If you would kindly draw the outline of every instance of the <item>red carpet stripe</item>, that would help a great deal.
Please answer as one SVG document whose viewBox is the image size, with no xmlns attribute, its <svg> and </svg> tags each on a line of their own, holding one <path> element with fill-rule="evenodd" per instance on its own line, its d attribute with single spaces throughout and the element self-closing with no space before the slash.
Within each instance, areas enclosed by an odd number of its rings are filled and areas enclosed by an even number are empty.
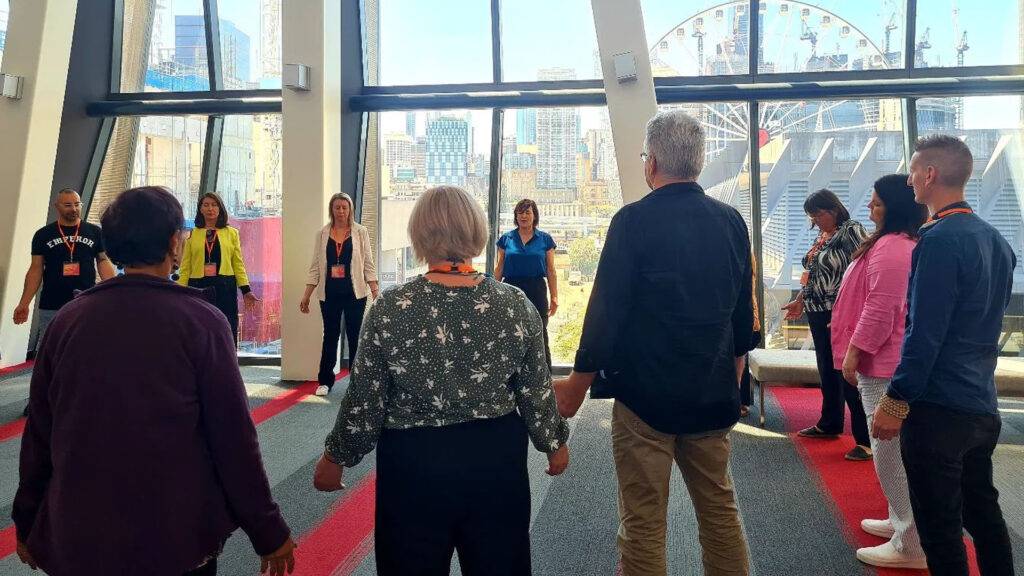
<svg viewBox="0 0 1024 576">
<path fill-rule="evenodd" d="M 16 529 L 14 525 L 12 525 L 0 531 L 0 560 L 16 552 Z"/>
<path fill-rule="evenodd" d="M 848 462 L 842 457 L 853 445 L 850 437 L 845 435 L 837 441 L 807 439 L 796 435 L 795 431 L 814 425 L 820 415 L 821 398 L 819 389 L 774 387 L 767 390 L 776 398 L 785 418 L 787 431 L 811 470 L 819 476 L 823 488 L 833 501 L 845 525 L 844 530 L 851 545 L 858 547 L 876 546 L 885 543 L 884 539 L 867 534 L 859 527 L 863 518 L 885 518 L 888 513 L 887 504 L 871 462 Z M 929 573 L 922 570 L 890 569 L 878 568 L 877 573 L 883 576 L 903 576 Z M 978 575 L 973 544 L 965 538 L 973 576 Z"/>
<path fill-rule="evenodd" d="M 0 368 L 0 377 L 17 372 L 28 369 L 32 367 L 35 361 L 28 361 L 23 363 L 6 367 L 4 368 Z"/>
<path fill-rule="evenodd" d="M 0 425 L 0 442 L 4 442 L 11 439 L 21 436 L 24 430 L 26 422 L 26 417 L 19 417 L 17 420 Z"/>
<path fill-rule="evenodd" d="M 372 533 L 374 526 L 376 484 L 374 472 L 369 472 L 333 509 L 322 522 L 299 539 L 294 576 L 319 576 L 335 574 L 346 576 L 354 570 L 370 549 L 366 544 Z"/>
</svg>

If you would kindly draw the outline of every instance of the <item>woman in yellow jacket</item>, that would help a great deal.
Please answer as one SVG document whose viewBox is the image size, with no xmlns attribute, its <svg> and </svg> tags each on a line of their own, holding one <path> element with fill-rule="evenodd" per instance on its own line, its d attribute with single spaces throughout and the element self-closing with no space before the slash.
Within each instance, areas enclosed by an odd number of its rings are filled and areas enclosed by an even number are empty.
<svg viewBox="0 0 1024 576">
<path fill-rule="evenodd" d="M 199 288 L 213 288 L 215 296 L 213 303 L 228 319 L 236 344 L 238 340 L 238 312 L 237 291 L 241 290 L 248 308 L 253 307 L 259 300 L 251 290 L 242 257 L 239 232 L 236 228 L 228 226 L 228 216 L 223 202 L 217 194 L 205 193 L 200 197 L 194 222 L 195 228 L 183 247 L 178 284 Z"/>
</svg>

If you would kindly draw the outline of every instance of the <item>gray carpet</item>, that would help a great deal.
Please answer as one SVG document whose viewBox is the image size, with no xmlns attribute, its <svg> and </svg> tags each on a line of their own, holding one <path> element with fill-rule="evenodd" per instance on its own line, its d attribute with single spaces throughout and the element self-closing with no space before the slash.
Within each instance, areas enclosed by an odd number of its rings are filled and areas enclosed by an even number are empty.
<svg viewBox="0 0 1024 576">
<path fill-rule="evenodd" d="M 834 504 L 789 437 L 779 432 L 784 429 L 780 408 L 769 394 L 766 429 L 755 428 L 757 410 L 731 433 L 733 475 L 751 555 L 752 572 L 760 576 L 804 575 L 815 576 L 875 574 L 853 558 L 852 528 L 841 523 Z M 610 437 L 611 402 L 590 400 L 573 421 L 570 470 L 555 479 L 543 474 L 547 462 L 542 454 L 531 453 L 530 465 L 533 506 L 532 546 L 534 574 L 541 576 L 584 575 L 614 576 L 618 563 L 615 541 L 617 527 L 616 488 Z M 315 529 L 327 514 L 351 493 L 323 494 L 311 489 L 312 472 L 348 381 L 342 381 L 328 398 L 309 397 L 258 426 L 266 469 L 276 498 L 295 535 L 302 536 Z M 1001 401 L 1004 423 L 1000 446 L 995 454 L 995 477 L 1006 519 L 1013 532 L 1017 570 L 1024 574 L 1024 482 L 1024 400 Z M 680 475 L 673 472 L 668 539 L 669 574 L 676 575 L 702 574 L 695 516 Z M 0 529 L 10 526 L 10 506 L 16 484 L 19 437 L 0 444 Z M 245 575 L 258 573 L 258 561 L 245 535 L 238 531 L 228 542 L 220 562 L 220 575 Z M 278 382 L 279 369 L 271 367 L 243 367 L 252 409 L 291 388 Z M 28 392 L 28 374 L 0 378 L 0 424 L 17 419 Z M 355 558 L 334 573 L 367 576 L 375 574 L 371 538 L 364 543 L 365 557 Z M 346 471 L 345 483 L 354 487 L 374 468 L 373 453 L 354 469 Z M 12 555 L 0 560 L 0 575 L 33 574 Z M 452 574 L 459 574 L 456 559 Z"/>
</svg>

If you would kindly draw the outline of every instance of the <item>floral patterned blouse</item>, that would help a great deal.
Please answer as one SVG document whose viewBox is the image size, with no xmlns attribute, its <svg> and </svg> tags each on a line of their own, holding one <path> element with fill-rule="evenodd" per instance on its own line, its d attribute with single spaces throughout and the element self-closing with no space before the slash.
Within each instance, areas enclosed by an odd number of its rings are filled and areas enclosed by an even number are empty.
<svg viewBox="0 0 1024 576">
<path fill-rule="evenodd" d="M 550 454 L 568 440 L 568 425 L 558 414 L 546 360 L 541 321 L 537 311 L 520 290 L 488 277 L 474 287 L 449 287 L 433 283 L 421 276 L 401 285 L 386 290 L 368 312 L 362 330 L 350 384 L 341 405 L 336 423 L 325 444 L 330 457 L 351 468 L 375 447 L 382 428 L 397 429 L 446 426 L 478 419 L 499 418 L 518 409 L 536 449 Z"/>
</svg>

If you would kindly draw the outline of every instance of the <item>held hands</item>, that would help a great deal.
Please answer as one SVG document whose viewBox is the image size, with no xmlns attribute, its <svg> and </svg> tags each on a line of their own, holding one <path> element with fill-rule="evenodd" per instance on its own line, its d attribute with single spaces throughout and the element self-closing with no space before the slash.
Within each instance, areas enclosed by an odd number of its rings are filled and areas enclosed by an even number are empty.
<svg viewBox="0 0 1024 576">
<path fill-rule="evenodd" d="M 801 299 L 797 299 L 782 307 L 781 310 L 786 311 L 785 320 L 797 320 L 804 314 L 804 307 L 803 302 Z"/>
<path fill-rule="evenodd" d="M 325 452 L 318 462 L 315 469 L 313 482 L 316 489 L 323 492 L 334 492 L 345 488 L 341 481 L 342 479 L 343 469 L 341 465 L 329 460 Z"/>
<path fill-rule="evenodd" d="M 305 296 L 300 302 L 299 309 L 304 314 L 308 314 L 309 310 L 310 298 Z"/>
<path fill-rule="evenodd" d="M 16 544 L 16 552 L 21 562 L 29 566 L 32 570 L 36 570 L 39 567 L 28 550 L 26 545 L 22 541 L 18 540 Z"/>
<path fill-rule="evenodd" d="M 574 417 L 585 400 L 587 391 L 589 387 L 589 383 L 580 380 L 576 375 L 576 373 L 572 373 L 568 378 L 553 380 L 552 385 L 555 396 L 556 402 L 560 415 L 565 418 L 569 418 Z"/>
<path fill-rule="evenodd" d="M 261 574 L 267 573 L 273 576 L 281 576 L 293 573 L 295 564 L 294 552 L 296 545 L 290 536 L 280 548 L 271 554 L 261 557 Z"/>
<path fill-rule="evenodd" d="M 899 434 L 903 423 L 903 420 L 889 414 L 882 409 L 880 404 L 876 409 L 872 420 L 871 431 L 872 437 L 884 441 L 893 439 Z"/>
<path fill-rule="evenodd" d="M 553 452 L 548 454 L 549 466 L 545 473 L 551 476 L 557 476 L 563 473 L 567 468 L 569 464 L 569 452 L 566 444 L 564 444 Z"/>
</svg>

